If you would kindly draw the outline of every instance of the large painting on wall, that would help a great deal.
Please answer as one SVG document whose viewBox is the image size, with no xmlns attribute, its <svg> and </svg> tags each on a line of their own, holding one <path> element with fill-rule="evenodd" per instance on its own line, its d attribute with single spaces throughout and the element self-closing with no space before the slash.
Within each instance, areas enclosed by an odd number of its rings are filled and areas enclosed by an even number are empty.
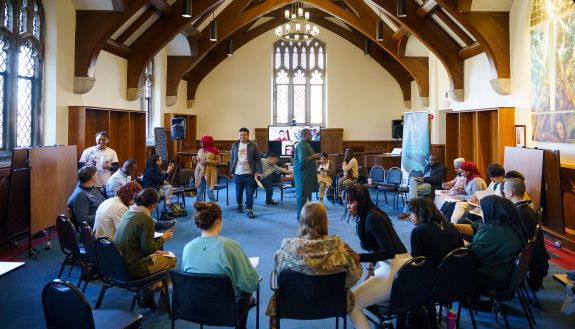
<svg viewBox="0 0 575 329">
<path fill-rule="evenodd" d="M 575 5 L 572 1 L 558 0 L 534 0 L 531 15 L 531 97 L 533 124 L 533 140 L 544 142 L 567 143 L 575 143 Z"/>
</svg>

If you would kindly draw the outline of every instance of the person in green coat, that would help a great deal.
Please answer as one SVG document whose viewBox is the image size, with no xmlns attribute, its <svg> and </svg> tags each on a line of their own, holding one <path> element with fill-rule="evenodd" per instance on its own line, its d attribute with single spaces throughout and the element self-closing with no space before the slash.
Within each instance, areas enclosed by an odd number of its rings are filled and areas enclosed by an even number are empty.
<svg viewBox="0 0 575 329">
<path fill-rule="evenodd" d="M 294 181 L 296 189 L 297 219 L 299 219 L 302 208 L 312 193 L 318 190 L 318 184 L 316 168 L 316 160 L 320 158 L 320 153 L 314 153 L 312 148 L 308 142 L 313 138 L 310 129 L 305 128 L 301 130 L 300 141 L 297 143 L 294 154 L 293 167 Z"/>
</svg>

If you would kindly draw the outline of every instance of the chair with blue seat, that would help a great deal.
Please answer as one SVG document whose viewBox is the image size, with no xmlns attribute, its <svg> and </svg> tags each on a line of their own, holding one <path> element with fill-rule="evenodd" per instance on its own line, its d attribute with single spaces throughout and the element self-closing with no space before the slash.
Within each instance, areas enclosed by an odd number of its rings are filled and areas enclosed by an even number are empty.
<svg viewBox="0 0 575 329">
<path fill-rule="evenodd" d="M 110 309 L 92 310 L 87 299 L 79 289 L 72 284 L 58 279 L 55 279 L 44 287 L 42 294 L 42 304 L 47 328 L 68 329 L 122 329 L 141 328 L 142 319 L 142 315 L 127 311 Z"/>
<path fill-rule="evenodd" d="M 397 167 L 391 167 L 387 172 L 386 178 L 384 183 L 378 186 L 377 194 L 378 193 L 383 190 L 386 202 L 388 202 L 387 197 L 387 192 L 394 192 L 393 206 L 396 210 L 399 198 L 399 194 L 398 190 L 402 183 L 402 176 L 403 174 L 401 168 Z"/>
<path fill-rule="evenodd" d="M 379 185 L 385 184 L 385 174 L 386 174 L 385 170 L 382 166 L 376 165 L 371 168 L 369 174 L 369 179 L 371 179 L 371 186 L 368 186 L 368 188 L 373 188 L 378 189 Z M 378 205 L 378 199 L 379 193 L 377 193 L 376 196 L 376 205 Z"/>
<path fill-rule="evenodd" d="M 79 243 L 77 239 L 78 235 L 73 223 L 64 215 L 62 214 L 57 217 L 56 226 L 61 250 L 65 257 L 64 261 L 62 262 L 60 270 L 57 277 L 60 278 L 66 266 L 71 266 L 67 276 L 70 276 L 74 266 L 79 265 L 81 270 L 80 277 L 77 285 L 80 286 L 86 269 L 90 262 L 87 254 L 83 247 Z"/>
<path fill-rule="evenodd" d="M 410 183 L 412 178 L 420 177 L 424 176 L 423 172 L 419 170 L 411 170 L 408 175 L 406 185 L 401 185 L 398 189 L 398 193 L 401 195 L 403 203 L 405 204 L 405 199 L 406 199 L 409 192 Z"/>
</svg>

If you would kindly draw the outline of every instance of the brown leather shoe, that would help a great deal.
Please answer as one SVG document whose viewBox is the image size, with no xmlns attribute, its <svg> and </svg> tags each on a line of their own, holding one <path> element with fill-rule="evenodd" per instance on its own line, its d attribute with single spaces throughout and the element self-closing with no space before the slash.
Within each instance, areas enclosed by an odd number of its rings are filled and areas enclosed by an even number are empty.
<svg viewBox="0 0 575 329">
<path fill-rule="evenodd" d="M 398 214 L 398 218 L 402 220 L 408 219 L 410 216 L 410 214 L 408 213 L 403 213 L 399 215 Z"/>
</svg>

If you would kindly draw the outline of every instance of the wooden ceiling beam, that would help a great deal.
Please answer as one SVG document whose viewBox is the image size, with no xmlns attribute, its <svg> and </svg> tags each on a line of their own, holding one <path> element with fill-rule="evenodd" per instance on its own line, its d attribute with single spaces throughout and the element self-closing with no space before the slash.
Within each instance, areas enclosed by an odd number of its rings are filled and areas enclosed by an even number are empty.
<svg viewBox="0 0 575 329">
<path fill-rule="evenodd" d="M 150 5 L 163 14 L 163 15 L 168 16 L 172 14 L 173 13 L 173 9 L 168 3 L 163 0 L 148 0 L 150 1 Z"/>
<path fill-rule="evenodd" d="M 407 27 L 403 26 L 401 26 L 398 30 L 393 33 L 392 38 L 394 41 L 398 41 L 404 37 L 405 35 L 409 33 L 409 29 Z"/>
<path fill-rule="evenodd" d="M 180 14 L 183 8 L 183 0 L 177 0 L 172 6 L 173 10 L 171 14 L 166 16 L 162 16 L 143 33 L 131 46 L 134 54 L 128 59 L 127 80 L 127 100 L 135 100 L 139 98 L 141 94 L 141 81 L 142 73 L 146 65 L 156 54 L 159 51 L 181 31 L 185 25 L 190 24 L 193 20 L 214 9 L 221 4 L 224 0 L 196 0 L 192 2 L 192 13 L 193 17 L 189 18 L 182 17 Z"/>
<path fill-rule="evenodd" d="M 132 0 L 123 2 L 113 2 L 114 8 L 123 9 L 122 11 L 112 11 L 108 12 L 96 11 L 76 11 L 76 18 L 75 45 L 74 71 L 74 93 L 85 93 L 91 90 L 95 82 L 94 72 L 98 56 L 106 43 L 110 38 L 124 23 L 128 19 L 144 6 L 148 4 L 148 0 Z"/>
<path fill-rule="evenodd" d="M 132 54 L 132 50 L 128 47 L 123 44 L 117 42 L 112 39 L 110 39 L 103 45 L 103 50 L 124 58 L 128 58 Z"/>
<path fill-rule="evenodd" d="M 442 10 L 437 10 L 436 9 L 435 14 L 441 21 L 445 23 L 447 27 L 451 29 L 463 42 L 466 46 L 469 46 L 474 43 L 474 42 L 470 36 L 452 19 Z"/>
<path fill-rule="evenodd" d="M 464 48 L 459 52 L 459 56 L 464 60 L 475 56 L 483 52 L 481 45 L 477 42 L 474 43 Z"/>
<path fill-rule="evenodd" d="M 442 8 L 443 8 L 452 16 L 468 31 L 475 37 L 481 48 L 485 53 L 489 62 L 491 71 L 491 78 L 490 82 L 492 87 L 498 94 L 505 95 L 510 95 L 510 48 L 509 25 L 509 12 L 469 12 L 471 5 L 471 0 L 436 0 Z M 464 51 L 463 56 L 469 55 L 470 52 Z"/>
<path fill-rule="evenodd" d="M 434 0 L 428 0 L 420 6 L 417 10 L 416 13 L 418 17 L 423 18 L 432 12 L 438 5 L 436 1 Z"/>
<path fill-rule="evenodd" d="M 396 0 L 372 0 L 372 3 L 380 10 L 384 12 L 397 22 L 402 25 L 406 26 L 410 31 L 412 35 L 417 37 L 427 48 L 431 50 L 434 54 L 442 63 L 446 69 L 450 80 L 450 93 L 453 99 L 459 101 L 463 101 L 464 75 L 464 65 L 463 60 L 457 55 L 461 48 L 449 34 L 445 31 L 428 15 L 423 18 L 419 18 L 416 13 L 418 6 L 414 1 L 406 1 L 407 16 L 400 18 L 396 17 L 397 9 L 397 4 Z"/>
<path fill-rule="evenodd" d="M 149 19 L 153 16 L 152 15 L 156 12 L 153 8 L 150 7 L 141 15 L 129 26 L 126 29 L 115 41 L 118 43 L 122 44 L 136 31 Z"/>
</svg>

